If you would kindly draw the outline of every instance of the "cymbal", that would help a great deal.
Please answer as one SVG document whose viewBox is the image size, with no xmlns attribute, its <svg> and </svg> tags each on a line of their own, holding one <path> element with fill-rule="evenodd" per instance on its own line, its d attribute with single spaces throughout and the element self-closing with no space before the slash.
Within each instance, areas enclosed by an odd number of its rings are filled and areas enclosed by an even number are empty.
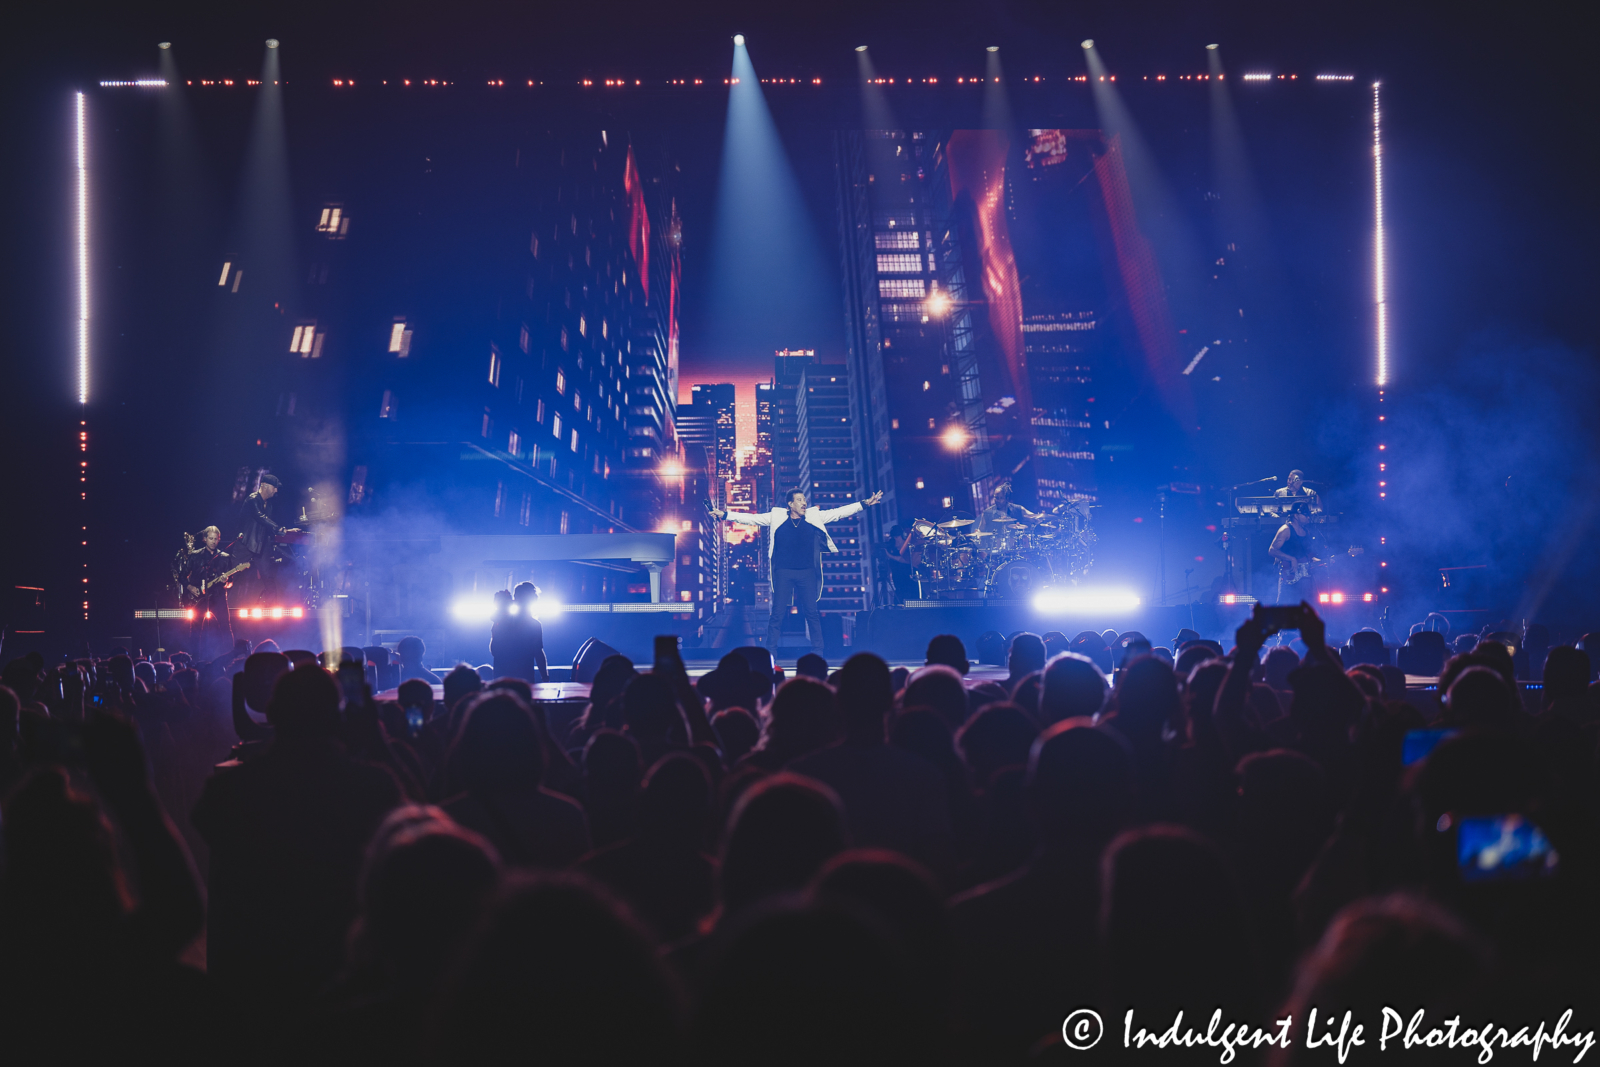
<svg viewBox="0 0 1600 1067">
<path fill-rule="evenodd" d="M 962 536 L 971 539 L 980 539 L 989 538 L 997 536 L 995 533 L 989 532 L 973 531 Z"/>
<path fill-rule="evenodd" d="M 955 529 L 973 525 L 976 520 L 972 519 L 954 519 L 942 523 L 936 524 L 942 529 Z"/>
<path fill-rule="evenodd" d="M 1011 532 L 1020 533 L 1028 530 L 1028 525 L 1023 523 L 1013 523 L 1008 528 Z"/>
</svg>

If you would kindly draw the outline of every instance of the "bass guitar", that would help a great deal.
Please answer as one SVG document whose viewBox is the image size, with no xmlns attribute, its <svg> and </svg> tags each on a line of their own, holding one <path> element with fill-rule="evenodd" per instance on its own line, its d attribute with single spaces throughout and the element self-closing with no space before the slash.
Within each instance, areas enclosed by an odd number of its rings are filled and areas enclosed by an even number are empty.
<svg viewBox="0 0 1600 1067">
<path fill-rule="evenodd" d="M 1296 583 L 1310 576 L 1312 568 L 1328 567 L 1337 557 L 1326 560 L 1315 557 L 1310 557 L 1293 563 L 1279 560 L 1278 565 L 1280 579 L 1286 584 Z M 1364 554 L 1364 547 L 1351 545 L 1344 554 L 1351 558 Z"/>
<path fill-rule="evenodd" d="M 198 585 L 190 588 L 198 588 L 198 593 L 193 595 L 192 599 L 196 601 L 205 597 L 209 592 L 221 586 L 225 586 L 233 576 L 252 567 L 250 562 L 243 562 L 209 580 L 202 580 Z"/>
</svg>

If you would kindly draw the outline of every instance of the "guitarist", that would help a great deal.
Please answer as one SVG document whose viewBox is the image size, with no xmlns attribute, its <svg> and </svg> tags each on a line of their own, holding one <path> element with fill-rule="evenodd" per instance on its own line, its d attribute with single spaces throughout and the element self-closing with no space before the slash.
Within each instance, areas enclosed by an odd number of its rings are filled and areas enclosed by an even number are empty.
<svg viewBox="0 0 1600 1067">
<path fill-rule="evenodd" d="M 201 531 L 201 547 L 186 553 L 182 576 L 185 598 L 196 610 L 193 632 L 196 655 L 204 661 L 232 648 L 233 639 L 226 591 L 229 583 L 223 579 L 224 574 L 236 566 L 232 556 L 220 550 L 221 532 L 217 526 L 209 526 Z"/>
<path fill-rule="evenodd" d="M 1314 603 L 1309 574 L 1309 566 L 1317 561 L 1305 520 L 1309 505 L 1303 502 L 1291 505 L 1286 521 L 1279 529 L 1269 547 L 1268 554 L 1278 562 L 1279 572 L 1276 604 L 1283 604 L 1303 599 Z"/>
</svg>

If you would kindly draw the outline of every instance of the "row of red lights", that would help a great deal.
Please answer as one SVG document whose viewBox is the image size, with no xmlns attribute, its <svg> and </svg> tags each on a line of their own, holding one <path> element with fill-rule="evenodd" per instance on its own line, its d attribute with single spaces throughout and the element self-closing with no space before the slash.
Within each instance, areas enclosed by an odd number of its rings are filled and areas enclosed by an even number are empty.
<svg viewBox="0 0 1600 1067">
<path fill-rule="evenodd" d="M 1345 594 L 1341 592 L 1331 592 L 1318 593 L 1318 603 L 1340 605 L 1348 599 L 1353 601 L 1357 599 L 1357 594 Z M 1372 602 L 1375 594 L 1368 592 L 1359 595 L 1359 599 L 1364 602 Z"/>
<path fill-rule="evenodd" d="M 304 615 L 304 608 L 296 606 L 288 608 L 280 607 L 263 608 L 259 607 L 238 609 L 238 619 L 260 619 L 264 618 L 281 619 L 286 617 L 294 619 L 302 619 Z M 193 619 L 193 610 L 189 614 Z"/>
<path fill-rule="evenodd" d="M 82 602 L 83 620 L 87 622 L 89 618 L 90 603 L 89 598 L 89 578 L 86 573 L 82 579 L 84 600 Z M 87 461 L 83 459 L 80 463 L 80 500 L 86 504 L 86 491 Z M 87 420 L 80 420 L 79 444 L 81 453 L 86 454 L 88 446 Z M 83 567 L 87 573 L 89 566 L 87 559 L 87 524 L 82 526 L 82 546 L 85 550 Z"/>
<path fill-rule="evenodd" d="M 1357 600 L 1369 603 L 1374 601 L 1375 595 L 1370 592 L 1359 594 L 1347 594 L 1340 592 L 1326 592 L 1318 594 L 1318 603 L 1338 605 L 1345 603 L 1347 599 L 1353 602 Z M 1226 605 L 1234 605 L 1242 603 L 1248 604 L 1257 602 L 1256 598 L 1252 597 L 1233 594 L 1225 594 L 1220 598 L 1222 603 Z M 1386 587 L 1382 592 L 1387 592 Z"/>
</svg>

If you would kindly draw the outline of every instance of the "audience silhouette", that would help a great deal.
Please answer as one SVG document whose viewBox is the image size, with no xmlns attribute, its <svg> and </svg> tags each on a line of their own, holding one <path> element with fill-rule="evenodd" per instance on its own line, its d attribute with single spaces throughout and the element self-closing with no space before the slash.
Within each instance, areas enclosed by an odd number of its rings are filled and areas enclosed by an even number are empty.
<svg viewBox="0 0 1600 1067">
<path fill-rule="evenodd" d="M 1174 650 L 1130 633 L 985 634 L 980 667 L 954 635 L 937 636 L 914 672 L 859 651 L 834 672 L 815 662 L 777 687 L 766 650 L 735 650 L 695 684 L 681 665 L 642 673 L 621 654 L 605 658 L 581 707 L 518 675 L 428 666 L 421 641 L 402 641 L 399 667 L 380 646 L 316 655 L 242 643 L 217 660 L 24 656 L 0 669 L 0 1047 L 9 1062 L 157 1062 L 719 1064 L 1019 1063 L 1069 1056 L 1060 1027 L 1068 1012 L 1092 1005 L 1107 1023 L 1105 1058 L 1116 1058 L 1122 1012 L 1163 1030 L 1178 1010 L 1200 1030 L 1217 1006 L 1229 1022 L 1348 1009 L 1373 1028 L 1385 1006 L 1426 1007 L 1430 1019 L 1554 1020 L 1552 1006 L 1593 1002 L 1600 931 L 1600 716 L 1590 654 L 1535 625 L 1494 624 L 1438 668 L 1437 688 L 1380 661 L 1345 668 L 1313 609 L 1300 606 L 1295 647 L 1266 648 L 1272 628 L 1255 612 L 1236 629 L 1231 650 L 1187 632 Z M 1317 1059 L 1298 1032 L 1290 1047 L 1238 1059 L 1280 1065 Z"/>
</svg>

